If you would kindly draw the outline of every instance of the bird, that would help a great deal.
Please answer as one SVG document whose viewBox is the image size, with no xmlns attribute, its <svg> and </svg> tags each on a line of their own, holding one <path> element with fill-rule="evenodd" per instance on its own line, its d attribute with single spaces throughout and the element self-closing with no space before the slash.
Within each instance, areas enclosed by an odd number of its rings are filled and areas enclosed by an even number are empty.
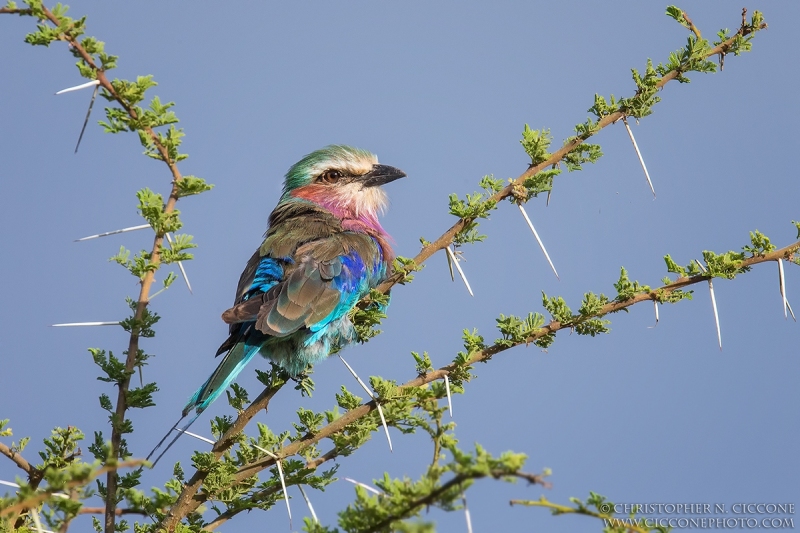
<svg viewBox="0 0 800 533">
<path fill-rule="evenodd" d="M 153 466 L 203 411 L 223 393 L 252 358 L 258 354 L 274 362 L 292 376 L 299 376 L 311 365 L 323 361 L 330 353 L 358 340 L 348 314 L 362 298 L 392 274 L 394 255 L 389 234 L 383 229 L 377 217 L 387 209 L 388 197 L 382 186 L 407 175 L 396 167 L 379 164 L 377 156 L 365 150 L 345 145 L 330 145 L 310 153 L 291 166 L 285 176 L 281 198 L 268 219 L 268 226 L 262 243 L 248 261 L 239 279 L 233 305 L 222 314 L 222 320 L 229 326 L 229 335 L 216 352 L 224 357 L 210 376 L 189 399 L 183 409 L 181 418 L 150 453 L 147 460 L 158 450 L 172 431 L 194 410 L 190 419 L 153 463 Z"/>
</svg>

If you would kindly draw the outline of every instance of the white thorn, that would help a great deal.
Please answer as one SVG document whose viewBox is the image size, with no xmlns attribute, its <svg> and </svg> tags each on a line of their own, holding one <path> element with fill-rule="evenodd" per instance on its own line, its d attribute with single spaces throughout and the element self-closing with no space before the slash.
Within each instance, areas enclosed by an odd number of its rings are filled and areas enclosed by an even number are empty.
<svg viewBox="0 0 800 533">
<path fill-rule="evenodd" d="M 361 487 L 368 491 L 373 493 L 379 496 L 384 496 L 385 494 L 377 489 L 348 477 L 343 477 L 342 479 L 349 482 Z"/>
<path fill-rule="evenodd" d="M 448 245 L 446 249 L 449 256 L 453 264 L 454 264 L 466 286 L 471 296 L 475 297 L 474 296 L 473 292 L 461 267 L 458 260 Z"/>
<path fill-rule="evenodd" d="M 390 450 L 390 452 L 393 452 L 393 448 L 391 438 L 388 430 L 388 426 L 383 412 L 381 404 L 376 401 L 377 408 L 383 426 Z"/>
<path fill-rule="evenodd" d="M 175 430 L 181 433 L 183 433 L 189 436 L 213 445 L 215 444 L 215 441 L 199 435 L 188 431 L 177 428 L 175 428 Z"/>
<path fill-rule="evenodd" d="M 312 504 L 306 494 L 301 485 L 297 485 L 298 489 L 300 490 L 301 494 L 305 501 L 315 523 L 319 525 L 319 521 Z"/>
<path fill-rule="evenodd" d="M 696 259 L 695 258 L 695 262 L 704 274 L 705 272 L 706 274 L 707 270 L 703 264 Z"/>
<path fill-rule="evenodd" d="M 38 511 L 33 506 L 30 510 L 31 517 L 34 523 L 37 533 L 44 533 L 40 519 Z"/>
<path fill-rule="evenodd" d="M 710 278 L 708 281 L 711 299 L 713 308 L 718 340 L 720 351 L 722 350 L 721 333 L 720 324 L 719 320 L 717 307 L 713 285 L 712 281 Z"/>
<path fill-rule="evenodd" d="M 286 505 L 291 529 L 292 525 L 292 516 L 289 499 L 282 467 L 281 464 L 281 460 L 273 453 L 257 445 L 253 444 L 253 447 L 265 453 L 275 460 L 278 471 Z"/>
<path fill-rule="evenodd" d="M 527 213 L 522 204 L 517 204 L 524 218 L 532 232 L 538 243 L 556 277 L 560 280 L 560 278 L 552 261 L 543 243 L 538 234 Z"/>
<path fill-rule="evenodd" d="M 779 274 L 779 286 L 783 304 L 784 315 L 785 319 L 788 319 L 788 313 L 787 315 L 788 305 L 788 300 L 786 295 L 784 270 L 782 262 L 782 257 L 777 260 L 778 264 Z"/>
<path fill-rule="evenodd" d="M 55 95 L 58 95 L 87 88 L 96 86 L 100 84 L 100 80 L 94 80 L 89 82 L 78 85 L 61 90 L 55 93 Z"/>
<path fill-rule="evenodd" d="M 178 261 L 178 266 L 180 270 L 190 293 L 193 294 L 193 292 L 184 267 L 182 261 Z M 171 238 L 169 233 L 165 233 L 165 237 L 166 237 L 171 247 L 173 246 L 173 242 Z"/>
<path fill-rule="evenodd" d="M 714 313 L 715 323 L 717 332 L 718 340 L 718 344 L 721 352 L 722 349 L 721 332 L 715 295 L 713 286 L 712 279 L 708 279 L 711 300 Z M 699 266 L 703 273 L 707 273 L 707 269 L 698 261 L 700 260 L 695 259 L 695 263 Z"/>
<path fill-rule="evenodd" d="M 280 460 L 276 460 L 276 463 L 282 488 L 284 495 L 284 499 L 286 504 L 289 521 L 290 531 L 292 528 L 292 516 L 289 499 L 284 476 Z"/>
<path fill-rule="evenodd" d="M 548 192 L 546 200 L 546 207 L 549 207 L 550 198 L 551 198 L 552 189 L 550 190 L 548 190 Z"/>
<path fill-rule="evenodd" d="M 65 327 L 88 326 L 111 326 L 120 325 L 120 322 L 88 322 L 68 323 L 52 324 L 51 327 Z"/>
<path fill-rule="evenodd" d="M 471 515 L 467 505 L 467 501 L 465 496 L 462 492 L 462 500 L 464 507 L 465 516 L 467 527 L 467 532 L 471 533 L 473 532 L 471 520 Z"/>
<path fill-rule="evenodd" d="M 148 301 L 150 301 L 159 295 L 167 290 L 167 287 L 163 287 L 155 293 L 151 295 L 148 297 Z"/>
<path fill-rule="evenodd" d="M 449 271 L 451 277 L 451 281 L 455 282 L 454 281 L 454 273 L 453 266 L 450 254 L 446 254 L 446 256 L 445 256 L 447 260 Z"/>
<path fill-rule="evenodd" d="M 135 231 L 145 229 L 151 227 L 148 223 L 143 225 L 135 226 L 103 233 L 77 239 L 73 242 L 79 242 L 88 240 L 117 234 L 131 231 Z"/>
<path fill-rule="evenodd" d="M 381 405 L 373 393 L 355 372 L 352 367 L 348 364 L 340 354 L 337 354 L 340 359 L 365 391 L 376 402 L 377 408 L 387 439 L 390 450 L 390 452 L 393 452 L 393 448 L 391 439 L 383 411 Z"/>
<path fill-rule="evenodd" d="M 648 326 L 648 329 L 652 329 L 656 327 L 658 325 L 659 321 L 659 315 L 658 302 L 655 300 L 653 300 L 654 304 L 655 320 L 655 324 L 652 326 Z"/>
<path fill-rule="evenodd" d="M 453 415 L 452 404 L 450 386 L 449 382 L 449 378 L 447 374 L 445 374 L 444 379 L 447 397 L 449 413 L 452 419 Z"/>
<path fill-rule="evenodd" d="M 656 196 L 653 185 L 646 166 L 633 134 L 631 129 L 627 121 L 625 115 L 622 119 L 630 138 L 634 147 L 639 160 L 644 172 L 652 193 L 655 200 Z"/>
<path fill-rule="evenodd" d="M 795 322 L 797 322 L 797 320 L 793 311 L 790 304 L 789 303 L 787 299 L 787 306 L 790 314 Z"/>
<path fill-rule="evenodd" d="M 2 480 L 0 480 L 0 485 L 5 485 L 13 488 L 17 488 L 17 489 L 21 488 L 19 484 Z M 66 493 L 56 492 L 51 494 L 53 496 L 58 497 L 64 499 L 69 499 L 69 497 Z"/>
</svg>

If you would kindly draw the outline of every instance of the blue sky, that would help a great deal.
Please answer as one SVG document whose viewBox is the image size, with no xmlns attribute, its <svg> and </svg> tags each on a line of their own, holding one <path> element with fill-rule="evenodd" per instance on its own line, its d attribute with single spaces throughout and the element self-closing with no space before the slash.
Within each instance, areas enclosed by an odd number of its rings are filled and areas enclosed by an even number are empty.
<svg viewBox="0 0 800 533">
<path fill-rule="evenodd" d="M 137 431 L 129 441 L 134 454 L 144 454 L 176 418 L 186 399 L 215 367 L 213 355 L 227 330 L 218 315 L 229 307 L 240 271 L 260 241 L 287 168 L 306 153 L 330 143 L 345 143 L 369 149 L 410 176 L 387 187 L 392 205 L 383 221 L 401 255 L 414 256 L 421 236 L 433 240 L 451 226 L 447 194 L 474 192 L 482 175 L 517 177 L 529 161 L 518 142 L 524 124 L 550 128 L 558 145 L 586 116 L 595 94 L 631 96 L 630 68 L 664 60 L 686 42 L 687 32 L 664 14 L 665 4 L 647 2 L 247 3 L 227 7 L 148 2 L 131 5 L 90 1 L 72 3 L 72 16 L 88 15 L 88 31 L 120 57 L 117 78 L 154 74 L 161 101 L 172 101 L 186 133 L 184 173 L 202 176 L 217 186 L 212 192 L 179 203 L 186 231 L 196 237 L 196 260 L 186 264 L 195 294 L 178 283 L 152 303 L 163 318 L 146 349 L 156 355 L 144 378 L 158 381 L 157 407 L 131 415 Z M 693 301 L 662 307 L 657 328 L 650 304 L 611 317 L 611 334 L 591 339 L 561 332 L 551 349 L 515 348 L 476 368 L 478 376 L 454 402 L 456 434 L 464 448 L 478 442 L 495 454 L 508 450 L 527 453 L 529 472 L 552 467 L 552 490 L 482 480 L 468 495 L 475 531 L 598 531 L 600 524 L 583 517 L 552 517 L 544 510 L 508 507 L 508 500 L 546 497 L 561 503 L 594 490 L 618 502 L 798 502 L 800 417 L 797 387 L 799 325 L 783 318 L 775 265 L 769 263 L 734 281 L 716 281 L 724 350 L 718 350 L 708 290 L 697 285 Z M 541 198 L 526 206 L 562 278 L 556 280 L 516 208 L 505 202 L 482 226 L 487 242 L 466 248 L 464 267 L 476 296 L 450 280 L 443 254 L 434 256 L 412 284 L 395 289 L 382 336 L 344 353 L 359 373 L 404 381 L 414 376 L 411 351 L 428 351 L 437 367 L 448 363 L 460 348 L 463 328 L 476 328 L 490 341 L 498 336 L 493 320 L 500 314 L 541 312 L 541 292 L 562 296 L 576 309 L 584 291 L 612 293 L 621 266 L 642 283 L 659 285 L 667 252 L 683 265 L 707 250 L 739 249 L 758 228 L 780 246 L 794 242 L 800 189 L 795 172 L 798 53 L 794 42 L 800 6 L 789 2 L 747 6 L 763 10 L 770 29 L 756 36 L 753 53 L 727 58 L 723 74 L 693 75 L 691 85 L 667 84 L 653 115 L 633 127 L 659 196 L 654 201 L 621 123 L 595 137 L 606 155 L 596 164 L 557 178 L 549 208 Z M 123 352 L 128 338 L 117 328 L 49 328 L 52 323 L 120 319 L 127 315 L 124 297 L 139 294 L 135 278 L 107 260 L 122 245 L 135 250 L 151 246 L 148 231 L 77 243 L 75 238 L 142 223 L 135 211 L 135 191 L 145 186 L 166 194 L 170 178 L 163 166 L 144 157 L 135 135 L 106 135 L 94 124 L 103 117 L 99 100 L 78 155 L 72 153 L 90 96 L 88 90 L 56 97 L 53 92 L 82 82 L 64 45 L 35 49 L 21 40 L 33 27 L 30 18 L 0 17 L 0 135 L 0 230 L 4 244 L 0 390 L 0 418 L 10 418 L 16 437 L 32 435 L 29 457 L 54 425 L 109 431 L 96 396 L 111 389 L 97 380 L 88 346 Z M 417 477 L 432 453 L 424 437 L 395 434 L 392 454 L 380 433 L 355 456 L 341 460 L 339 474 L 368 482 L 386 472 Z M 329 360 L 316 368 L 317 393 L 309 401 L 292 392 L 278 397 L 262 421 L 277 431 L 288 426 L 297 407 L 328 409 L 339 386 L 358 387 L 339 361 Z M 741 9 L 725 1 L 682 4 L 706 36 L 738 25 Z M 353 498 L 353 486 L 342 481 L 311 497 L 323 523 L 335 524 L 335 512 Z M 239 527 L 286 530 L 284 510 L 242 516 Z M 441 531 L 465 531 L 463 514 L 430 513 Z M 800 312 L 800 269 L 787 265 L 788 298 Z M 186 462 L 196 443 L 183 438 L 167 458 Z M 208 434 L 208 419 L 231 410 L 218 401 L 194 427 Z M 256 392 L 255 372 L 248 368 L 239 382 Z M 11 480 L 20 472 L 0 461 L 0 479 Z M 146 485 L 163 483 L 165 470 L 149 474 Z M 298 493 L 292 493 L 295 516 L 305 511 Z"/>
</svg>

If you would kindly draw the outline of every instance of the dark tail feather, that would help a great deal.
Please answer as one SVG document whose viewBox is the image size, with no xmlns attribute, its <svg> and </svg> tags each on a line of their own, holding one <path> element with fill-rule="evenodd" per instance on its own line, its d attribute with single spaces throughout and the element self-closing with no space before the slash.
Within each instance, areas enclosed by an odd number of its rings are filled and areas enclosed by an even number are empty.
<svg viewBox="0 0 800 533">
<path fill-rule="evenodd" d="M 178 425 L 183 421 L 186 415 L 182 416 L 159 442 L 149 454 L 146 458 L 148 461 L 162 445 L 167 439 L 173 431 L 177 431 L 177 435 L 173 438 L 165 448 L 156 458 L 152 463 L 153 468 L 163 456 L 189 427 L 194 423 L 199 416 L 200 413 L 196 413 L 191 418 L 181 429 L 178 429 Z"/>
</svg>

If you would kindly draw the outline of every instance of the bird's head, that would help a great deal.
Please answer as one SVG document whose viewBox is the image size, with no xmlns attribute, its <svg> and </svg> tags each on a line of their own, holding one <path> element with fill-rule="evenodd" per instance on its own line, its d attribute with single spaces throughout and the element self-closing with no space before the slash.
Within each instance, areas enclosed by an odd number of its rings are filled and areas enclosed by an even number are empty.
<svg viewBox="0 0 800 533">
<path fill-rule="evenodd" d="M 376 156 L 368 151 L 344 145 L 331 145 L 309 154 L 292 166 L 286 174 L 281 202 L 299 199 L 312 202 L 327 209 L 340 218 L 373 219 L 386 208 L 387 201 L 386 195 L 380 186 L 407 175 L 400 170 L 390 166 L 379 164 Z"/>
</svg>

